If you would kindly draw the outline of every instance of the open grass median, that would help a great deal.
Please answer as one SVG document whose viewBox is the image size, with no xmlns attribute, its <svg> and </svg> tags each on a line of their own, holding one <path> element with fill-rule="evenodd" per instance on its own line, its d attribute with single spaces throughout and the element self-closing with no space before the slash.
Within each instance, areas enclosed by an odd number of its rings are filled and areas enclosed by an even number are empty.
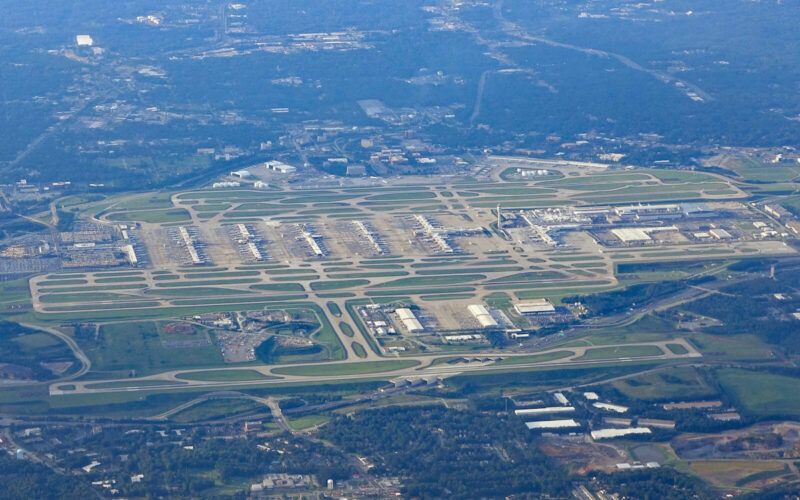
<svg viewBox="0 0 800 500">
<path fill-rule="evenodd" d="M 319 291 L 333 290 L 356 287 L 363 286 L 370 284 L 370 281 L 365 279 L 350 279 L 346 280 L 328 280 L 311 282 L 310 287 L 312 290 Z"/>
<path fill-rule="evenodd" d="M 353 341 L 355 342 L 352 342 L 351 346 L 357 357 L 362 358 L 362 359 L 367 357 L 367 353 L 365 349 L 361 343 Z"/>
<path fill-rule="evenodd" d="M 587 350 L 585 354 L 577 359 L 580 360 L 610 360 L 623 358 L 660 356 L 664 354 L 662 350 L 657 346 L 653 345 L 632 345 L 630 346 L 606 347 Z"/>
<path fill-rule="evenodd" d="M 482 274 L 468 274 L 464 275 L 427 276 L 403 278 L 396 280 L 375 285 L 372 288 L 397 287 L 428 286 L 436 286 L 468 283 L 482 280 L 487 277 Z"/>
<path fill-rule="evenodd" d="M 255 370 L 248 369 L 234 370 L 224 369 L 226 370 L 208 370 L 179 373 L 176 378 L 195 381 L 240 381 L 263 380 L 276 379 L 280 377 L 265 375 Z"/>
<path fill-rule="evenodd" d="M 527 356 L 518 356 L 505 358 L 495 363 L 497 365 L 506 365 L 523 364 L 544 362 L 557 360 L 566 358 L 574 354 L 572 351 L 564 350 L 562 351 L 557 351 L 543 354 Z"/>
<path fill-rule="evenodd" d="M 420 363 L 414 360 L 390 360 L 388 361 L 377 361 L 311 365 L 285 367 L 273 369 L 271 373 L 283 375 L 306 376 L 336 376 L 366 374 L 388 372 L 413 367 Z"/>
</svg>

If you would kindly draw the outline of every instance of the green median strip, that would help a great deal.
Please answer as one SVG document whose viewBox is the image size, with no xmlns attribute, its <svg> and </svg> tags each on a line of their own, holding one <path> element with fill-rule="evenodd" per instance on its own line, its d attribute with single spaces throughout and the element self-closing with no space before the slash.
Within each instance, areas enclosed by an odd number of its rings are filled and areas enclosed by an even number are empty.
<svg viewBox="0 0 800 500">
<path fill-rule="evenodd" d="M 351 346 L 357 357 L 362 358 L 362 359 L 367 357 L 367 353 L 365 349 L 362 344 L 359 343 L 354 341 L 355 342 L 352 342 Z"/>
<path fill-rule="evenodd" d="M 587 350 L 584 355 L 575 359 L 582 360 L 610 360 L 623 358 L 661 356 L 665 353 L 657 346 L 653 345 L 634 345 L 632 346 L 606 347 Z"/>
<path fill-rule="evenodd" d="M 390 361 L 378 361 L 312 365 L 297 366 L 277 368 L 272 370 L 273 374 L 300 376 L 326 376 L 349 375 L 366 374 L 388 372 L 413 367 L 420 363 L 414 360 L 392 360 Z"/>
<path fill-rule="evenodd" d="M 497 365 L 505 365 L 522 364 L 546 362 L 566 358 L 573 355 L 573 351 L 557 351 L 543 354 L 527 356 L 519 356 L 506 358 L 494 363 Z"/>
<path fill-rule="evenodd" d="M 211 370 L 188 372 L 184 372 L 177 375 L 176 378 L 195 381 L 207 381 L 211 382 L 220 381 L 240 381 L 261 380 L 276 379 L 280 377 L 265 375 L 255 370 L 245 369 L 247 370 L 227 370 Z"/>
</svg>

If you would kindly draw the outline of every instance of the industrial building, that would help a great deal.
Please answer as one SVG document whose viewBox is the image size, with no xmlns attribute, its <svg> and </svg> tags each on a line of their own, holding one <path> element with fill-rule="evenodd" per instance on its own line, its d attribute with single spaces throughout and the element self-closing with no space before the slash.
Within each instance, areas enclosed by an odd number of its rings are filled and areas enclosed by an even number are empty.
<svg viewBox="0 0 800 500">
<path fill-rule="evenodd" d="M 642 426 L 647 426 L 664 429 L 668 429 L 670 430 L 674 429 L 676 424 L 674 420 L 652 419 L 646 419 L 640 418 L 637 423 Z"/>
<path fill-rule="evenodd" d="M 399 308 L 395 310 L 395 312 L 399 318 L 402 323 L 404 327 L 408 332 L 413 333 L 424 331 L 424 327 L 411 310 L 407 308 Z"/>
<path fill-rule="evenodd" d="M 643 229 L 635 228 L 618 228 L 611 231 L 618 239 L 624 243 L 641 242 L 650 241 L 651 237 Z"/>
<path fill-rule="evenodd" d="M 597 408 L 618 413 L 623 413 L 627 412 L 629 408 L 624 406 L 607 403 L 600 402 L 596 402 L 591 405 Z"/>
<path fill-rule="evenodd" d="M 629 427 L 631 428 L 617 429 L 604 429 L 596 430 L 591 432 L 591 437 L 596 440 L 614 438 L 634 434 L 651 434 L 651 429 L 644 427 Z"/>
<path fill-rule="evenodd" d="M 764 204 L 764 211 L 778 219 L 785 219 L 791 217 L 791 213 L 787 210 L 781 206 L 774 204 L 770 205 Z"/>
<path fill-rule="evenodd" d="M 79 47 L 88 47 L 93 46 L 94 42 L 91 36 L 83 34 L 84 35 L 77 35 L 76 38 L 76 42 Z"/>
<path fill-rule="evenodd" d="M 723 229 L 719 228 L 715 228 L 708 231 L 711 236 L 718 240 L 723 240 L 732 239 L 732 235 L 727 231 Z"/>
<path fill-rule="evenodd" d="M 559 406 L 557 407 L 529 408 L 530 409 L 519 409 L 515 410 L 515 415 L 535 415 L 555 413 L 570 412 L 576 411 L 573 406 Z"/>
<path fill-rule="evenodd" d="M 296 167 L 288 165 L 279 161 L 271 161 L 265 163 L 265 167 L 270 170 L 272 170 L 284 174 L 292 174 L 297 171 Z"/>
<path fill-rule="evenodd" d="M 620 228 L 612 229 L 611 231 L 618 239 L 624 243 L 633 243 L 650 241 L 651 239 L 650 233 L 664 231 L 678 231 L 677 226 L 667 226 L 663 227 L 628 228 Z"/>
<path fill-rule="evenodd" d="M 497 321 L 493 318 L 488 310 L 482 305 L 478 304 L 468 305 L 468 310 L 475 318 L 480 324 L 482 328 L 498 327 Z"/>
<path fill-rule="evenodd" d="M 559 420 L 539 421 L 530 422 L 526 422 L 527 428 L 532 430 L 535 429 L 552 429 L 565 428 L 578 427 L 581 425 L 573 419 L 563 419 Z"/>
<path fill-rule="evenodd" d="M 555 313 L 555 308 L 548 299 L 543 298 L 519 303 L 514 306 L 517 313 L 524 315 L 536 315 L 551 314 Z"/>
</svg>

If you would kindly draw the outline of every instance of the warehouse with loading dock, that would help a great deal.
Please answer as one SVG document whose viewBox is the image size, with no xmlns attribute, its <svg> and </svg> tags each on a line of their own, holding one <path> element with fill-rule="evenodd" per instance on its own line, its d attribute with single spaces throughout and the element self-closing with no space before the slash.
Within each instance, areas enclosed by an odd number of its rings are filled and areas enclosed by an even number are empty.
<svg viewBox="0 0 800 500">
<path fill-rule="evenodd" d="M 514 306 L 516 312 L 522 315 L 543 315 L 555 313 L 555 308 L 549 300 L 543 298 L 519 303 Z"/>
</svg>

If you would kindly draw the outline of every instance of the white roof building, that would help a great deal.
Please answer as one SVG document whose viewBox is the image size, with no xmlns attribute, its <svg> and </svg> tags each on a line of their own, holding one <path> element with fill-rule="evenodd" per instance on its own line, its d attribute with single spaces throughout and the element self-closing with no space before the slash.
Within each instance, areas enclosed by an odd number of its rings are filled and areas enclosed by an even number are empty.
<svg viewBox="0 0 800 500">
<path fill-rule="evenodd" d="M 555 312 L 555 307 L 550 303 L 548 299 L 537 299 L 532 301 L 520 302 L 514 306 L 516 311 L 520 314 L 526 315 L 547 314 L 551 314 Z"/>
<path fill-rule="evenodd" d="M 578 427 L 580 424 L 573 419 L 562 419 L 560 420 L 538 421 L 530 422 L 525 423 L 528 429 L 550 429 L 563 428 Z"/>
<path fill-rule="evenodd" d="M 594 402 L 593 406 L 600 409 L 611 411 L 618 413 L 623 413 L 627 412 L 629 408 L 624 406 L 606 403 L 598 402 Z"/>
<path fill-rule="evenodd" d="M 491 315 L 487 309 L 482 305 L 478 304 L 468 305 L 468 311 L 473 315 L 483 328 L 493 327 L 497 327 L 499 325 L 496 321 Z"/>
<path fill-rule="evenodd" d="M 571 412 L 575 411 L 575 408 L 571 406 L 560 406 L 556 407 L 547 407 L 537 408 L 519 409 L 515 410 L 515 415 L 537 415 L 554 413 Z"/>
<path fill-rule="evenodd" d="M 406 329 L 410 332 L 418 332 L 424 330 L 423 326 L 410 309 L 406 308 L 399 308 L 395 310 L 395 312 L 401 321 Z"/>
<path fill-rule="evenodd" d="M 295 173 L 297 169 L 293 166 L 288 165 L 279 161 L 271 161 L 265 163 L 266 168 L 272 170 L 285 174 Z"/>
<path fill-rule="evenodd" d="M 94 42 L 91 36 L 89 35 L 77 35 L 76 38 L 76 42 L 78 46 L 92 46 Z"/>
<path fill-rule="evenodd" d="M 723 229 L 719 228 L 715 228 L 708 231 L 710 235 L 717 239 L 721 240 L 726 239 L 731 239 L 732 237 L 730 233 Z"/>
<path fill-rule="evenodd" d="M 650 241 L 651 237 L 647 233 L 641 229 L 637 228 L 620 228 L 616 229 L 612 229 L 612 233 L 619 239 L 624 243 Z"/>
<path fill-rule="evenodd" d="M 624 243 L 648 241 L 652 239 L 649 233 L 667 231 L 678 231 L 679 229 L 674 225 L 672 226 L 642 227 L 643 228 L 620 228 L 612 229 L 612 233 Z"/>
<path fill-rule="evenodd" d="M 596 430 L 591 432 L 591 437 L 596 440 L 614 438 L 634 434 L 651 434 L 651 429 L 644 427 L 628 427 L 630 428 L 618 429 L 612 429 L 614 428 Z"/>
</svg>

